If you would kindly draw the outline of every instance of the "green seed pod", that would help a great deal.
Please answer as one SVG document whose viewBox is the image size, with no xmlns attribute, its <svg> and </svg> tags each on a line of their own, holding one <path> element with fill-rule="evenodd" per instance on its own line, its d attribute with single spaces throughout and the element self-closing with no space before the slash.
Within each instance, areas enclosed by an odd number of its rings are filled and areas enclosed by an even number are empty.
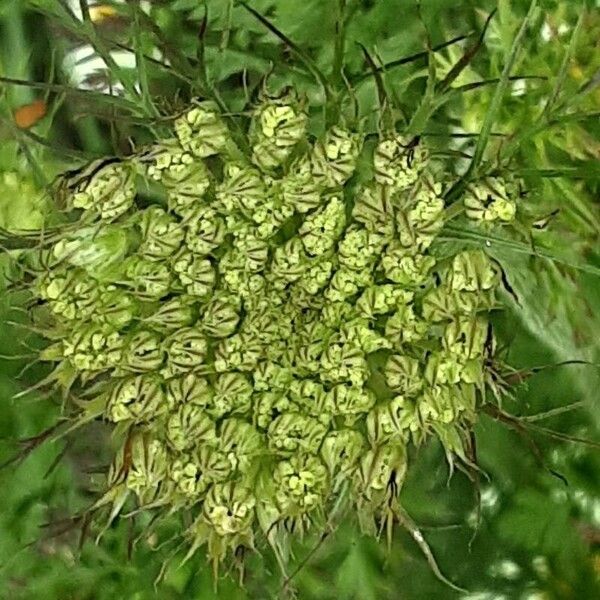
<svg viewBox="0 0 600 600">
<path fill-rule="evenodd" d="M 345 225 L 345 210 L 344 205 L 341 199 L 334 196 L 326 205 L 307 216 L 302 225 L 299 231 L 302 242 L 307 253 L 312 256 L 319 256 L 330 250 L 335 244 Z"/>
<path fill-rule="evenodd" d="M 269 427 L 267 434 L 269 446 L 274 452 L 284 454 L 289 454 L 301 451 L 311 453 L 316 453 L 326 432 L 326 428 L 320 421 L 297 412 L 283 413 L 273 421 Z"/>
<path fill-rule="evenodd" d="M 339 384 L 335 386 L 328 392 L 329 402 L 334 408 L 334 414 L 342 417 L 347 426 L 352 426 L 358 417 L 363 414 L 368 412 L 376 402 L 376 398 L 373 392 L 365 388 L 354 385 Z"/>
<path fill-rule="evenodd" d="M 340 339 L 346 344 L 354 344 L 361 348 L 365 355 L 370 354 L 379 350 L 391 348 L 391 343 L 377 331 L 371 328 L 371 324 L 365 319 L 357 319 L 346 324 L 342 331 L 342 335 Z M 332 342 L 336 338 L 331 338 Z"/>
<path fill-rule="evenodd" d="M 261 204 L 253 211 L 251 216 L 252 220 L 256 226 L 256 236 L 263 239 L 267 239 L 276 233 L 294 213 L 293 207 L 286 205 L 277 190 L 271 190 Z"/>
<path fill-rule="evenodd" d="M 204 408 L 211 405 L 214 391 L 206 379 L 201 378 L 194 373 L 188 373 L 181 376 L 170 379 L 167 384 L 166 393 L 167 404 L 171 407 L 175 407 L 181 404 L 187 404 L 199 406 Z"/>
<path fill-rule="evenodd" d="M 298 142 L 306 137 L 307 114 L 304 109 L 304 101 L 299 99 L 294 90 L 290 88 L 284 88 L 278 95 L 270 95 L 263 92 L 259 104 L 254 111 L 250 128 L 249 136 L 252 147 L 252 160 L 262 171 L 270 171 L 278 167 L 285 162 Z"/>
<path fill-rule="evenodd" d="M 467 188 L 464 198 L 465 213 L 468 218 L 475 221 L 489 223 L 498 221 L 508 223 L 514 221 L 516 214 L 516 204 L 511 197 L 510 188 L 502 178 L 490 178 L 485 181 L 478 183 Z"/>
<path fill-rule="evenodd" d="M 240 318 L 239 314 L 240 308 L 240 304 L 239 300 L 232 296 L 225 294 L 214 295 L 211 301 L 204 307 L 202 315 L 202 329 L 209 337 L 216 338 L 221 338 L 228 337 L 236 331 Z"/>
<path fill-rule="evenodd" d="M 196 501 L 203 496 L 211 483 L 210 479 L 205 476 L 203 470 L 194 456 L 183 455 L 169 463 L 168 473 L 171 480 L 175 483 L 177 491 L 187 499 L 192 501 Z"/>
<path fill-rule="evenodd" d="M 134 434 L 130 444 L 130 465 L 127 471 L 126 486 L 137 495 L 140 505 L 152 504 L 161 496 L 162 488 L 167 475 L 167 468 L 169 463 L 167 450 L 164 444 L 149 434 Z"/>
<path fill-rule="evenodd" d="M 396 190 L 403 190 L 414 184 L 427 164 L 428 154 L 418 137 L 409 139 L 397 133 L 389 137 L 382 139 L 376 147 L 373 160 L 375 181 L 380 184 L 388 186 Z"/>
<path fill-rule="evenodd" d="M 100 294 L 100 288 L 97 282 L 89 277 L 85 272 L 78 270 L 58 269 L 50 272 L 39 278 L 35 285 L 39 297 L 45 300 L 55 316 L 71 320 L 85 318 L 93 318 Z"/>
<path fill-rule="evenodd" d="M 216 435 L 215 424 L 206 414 L 203 406 L 187 402 L 179 404 L 175 411 L 169 417 L 166 423 L 166 439 L 175 450 L 181 452 L 186 450 L 190 450 L 201 444 L 213 444 L 216 440 Z"/>
<path fill-rule="evenodd" d="M 372 498 L 373 494 L 379 492 L 387 490 L 390 486 L 398 490 L 404 479 L 407 468 L 406 445 L 400 441 L 394 444 L 390 443 L 370 449 L 363 456 L 356 477 L 356 485 L 361 494 L 366 498 Z"/>
<path fill-rule="evenodd" d="M 195 102 L 192 108 L 175 120 L 174 125 L 176 134 L 180 144 L 187 151 L 200 158 L 204 158 L 225 152 L 230 142 L 230 136 L 227 128 L 222 119 L 216 104 L 210 101 Z"/>
<path fill-rule="evenodd" d="M 423 385 L 423 380 L 418 360 L 411 357 L 399 355 L 393 355 L 388 358 L 386 365 L 384 374 L 387 385 L 393 390 L 406 396 L 411 397 L 419 393 Z"/>
<path fill-rule="evenodd" d="M 256 457 L 265 452 L 263 436 L 250 424 L 240 419 L 229 418 L 222 421 L 219 439 L 219 446 L 222 453 L 230 462 L 232 471 L 238 471 L 242 473 L 247 473 L 251 468 L 255 467 Z"/>
<path fill-rule="evenodd" d="M 186 228 L 185 244 L 189 250 L 198 255 L 203 256 L 209 253 L 223 242 L 225 237 L 225 224 L 223 220 L 214 209 L 208 206 L 202 206 L 189 213 L 184 220 L 183 224 Z"/>
<path fill-rule="evenodd" d="M 447 325 L 444 331 L 442 342 L 444 348 L 449 352 L 461 358 L 468 359 L 483 357 L 484 348 L 488 335 L 488 324 L 487 320 L 481 317 L 475 317 L 473 318 L 456 320 Z"/>
<path fill-rule="evenodd" d="M 171 139 L 155 145 L 138 157 L 137 162 L 138 170 L 148 179 L 159 182 L 164 186 L 167 196 L 169 210 L 182 216 L 187 215 L 203 198 L 211 185 L 211 175 L 203 162 L 198 160 L 189 152 L 181 148 L 177 140 Z"/>
<path fill-rule="evenodd" d="M 211 445 L 203 445 L 198 452 L 195 453 L 195 458 L 205 479 L 213 483 L 219 483 L 231 478 L 232 474 L 232 469 L 231 462 L 225 454 L 219 449 Z"/>
<path fill-rule="evenodd" d="M 287 390 L 293 382 L 293 375 L 291 369 L 283 366 L 272 361 L 263 361 L 258 365 L 253 374 L 254 389 L 258 391 L 278 390 L 283 391 Z"/>
<path fill-rule="evenodd" d="M 426 182 L 421 185 L 411 194 L 406 206 L 396 212 L 396 227 L 401 245 L 408 248 L 416 248 L 422 252 L 428 248 L 443 226 L 444 201 L 441 196 L 441 185 L 431 182 Z"/>
<path fill-rule="evenodd" d="M 166 365 L 162 372 L 166 378 L 192 371 L 199 371 L 206 370 L 205 360 L 208 348 L 207 341 L 201 331 L 195 328 L 187 328 L 176 331 L 164 341 L 164 345 L 166 356 Z"/>
<path fill-rule="evenodd" d="M 276 500 L 278 508 L 282 515 L 293 518 L 302 516 L 307 513 L 318 509 L 324 504 L 328 490 L 328 476 L 326 468 L 317 456 L 298 454 L 293 456 L 288 460 L 282 461 L 276 465 L 273 476 L 276 493 Z"/>
<path fill-rule="evenodd" d="M 68 200 L 68 208 L 80 209 L 98 216 L 104 220 L 113 220 L 121 216 L 133 206 L 136 193 L 134 171 L 128 162 L 112 161 L 101 165 L 86 179 L 77 184 Z"/>
<path fill-rule="evenodd" d="M 451 423 L 457 420 L 463 408 L 460 401 L 460 388 L 448 385 L 436 385 L 433 387 L 428 387 L 424 392 L 417 405 L 420 417 L 426 423 L 442 423 L 446 424 Z"/>
<path fill-rule="evenodd" d="M 164 301 L 153 314 L 143 320 L 143 322 L 160 331 L 169 331 L 183 328 L 191 325 L 195 319 L 196 308 L 194 304 L 196 298 L 189 296 L 177 296 L 170 300 Z"/>
<path fill-rule="evenodd" d="M 218 376 L 214 387 L 215 393 L 212 399 L 211 406 L 206 410 L 215 418 L 219 418 L 229 414 L 241 414 L 245 413 L 250 409 L 251 403 L 251 398 L 253 389 L 251 384 L 248 380 L 242 373 L 228 372 Z"/>
<path fill-rule="evenodd" d="M 227 293 L 231 295 L 236 295 L 242 298 L 246 304 L 250 304 L 256 300 L 263 292 L 266 284 L 264 276 L 260 274 L 252 274 L 244 272 L 242 269 L 224 270 L 220 264 L 219 276 L 221 276 Z"/>
<path fill-rule="evenodd" d="M 463 365 L 460 358 L 449 352 L 433 352 L 429 357 L 424 373 L 427 382 L 433 386 L 437 385 L 456 384 L 460 382 L 462 378 Z"/>
<path fill-rule="evenodd" d="M 357 192 L 352 213 L 353 218 L 371 232 L 379 234 L 386 239 L 392 236 L 394 232 L 395 211 L 391 201 L 392 195 L 390 188 L 380 185 L 361 186 Z"/>
<path fill-rule="evenodd" d="M 448 281 L 450 289 L 455 290 L 477 292 L 489 290 L 497 286 L 498 280 L 498 275 L 491 262 L 483 251 L 476 250 L 462 252 L 456 255 L 453 260 L 451 269 L 448 275 Z"/>
<path fill-rule="evenodd" d="M 496 306 L 494 289 L 484 290 L 477 292 L 454 291 L 449 290 L 445 285 L 431 290 L 424 296 L 422 307 L 424 319 L 429 322 L 437 322 L 451 320 L 461 315 L 471 315 L 481 311 L 488 311 Z"/>
<path fill-rule="evenodd" d="M 320 181 L 325 188 L 335 188 L 343 185 L 353 174 L 356 168 L 358 157 L 361 151 L 363 140 L 360 134 L 351 132 L 338 126 L 333 126 L 326 134 L 324 138 L 315 144 L 311 157 L 312 175 Z"/>
<path fill-rule="evenodd" d="M 109 395 L 105 413 L 107 418 L 112 422 L 131 421 L 138 423 L 148 421 L 158 417 L 166 411 L 168 407 L 164 392 L 158 379 L 152 375 L 139 375 L 132 377 L 128 377 L 119 382 L 111 391 Z"/>
<path fill-rule="evenodd" d="M 397 242 L 392 242 L 387 248 L 381 259 L 381 267 L 384 271 L 387 278 L 394 282 L 405 286 L 416 287 L 423 285 L 428 279 L 429 273 L 436 263 L 435 258 L 431 256 L 422 254 L 414 254 L 412 249 L 407 249 Z"/>
<path fill-rule="evenodd" d="M 124 371 L 135 372 L 155 372 L 162 366 L 164 359 L 164 353 L 162 349 L 161 338 L 157 333 L 146 330 L 140 330 L 129 335 L 124 349 L 122 361 L 120 365 Z"/>
<path fill-rule="evenodd" d="M 424 339 L 427 335 L 429 327 L 428 321 L 419 319 L 415 313 L 412 305 L 405 305 L 399 307 L 390 318 L 386 321 L 385 328 L 385 336 L 392 343 L 394 347 L 398 348 L 418 342 Z"/>
<path fill-rule="evenodd" d="M 326 392 L 324 386 L 317 381 L 309 379 L 291 381 L 289 388 L 290 397 L 294 404 L 299 408 L 301 412 L 305 412 L 311 416 L 316 418 L 326 426 L 330 423 L 334 410 L 331 395 Z"/>
<path fill-rule="evenodd" d="M 77 371 L 86 371 L 97 372 L 113 368 L 118 365 L 123 353 L 123 338 L 116 332 L 107 327 L 90 325 L 74 331 L 69 339 L 62 340 L 62 354 Z"/>
<path fill-rule="evenodd" d="M 364 353 L 361 347 L 355 343 L 346 343 L 338 337 L 331 339 L 321 358 L 321 365 L 320 377 L 323 382 L 338 383 L 342 383 L 347 382 L 357 386 L 362 386 L 368 377 L 369 371 Z"/>
<path fill-rule="evenodd" d="M 366 449 L 366 443 L 361 433 L 352 429 L 340 429 L 327 434 L 323 441 L 320 452 L 322 458 L 329 472 L 330 477 L 334 478 L 339 475 L 344 478 L 352 475 L 358 464 Z"/>
<path fill-rule="evenodd" d="M 254 423 L 256 427 L 265 432 L 274 420 L 279 416 L 294 410 L 294 406 L 286 394 L 280 390 L 275 392 L 265 392 L 254 395 L 253 408 Z"/>
<path fill-rule="evenodd" d="M 283 289 L 286 285 L 299 279 L 304 273 L 308 267 L 309 262 L 306 254 L 302 242 L 299 238 L 291 238 L 286 244 L 275 249 L 270 271 L 270 279 L 273 285 L 278 289 Z"/>
<path fill-rule="evenodd" d="M 239 210 L 245 215 L 251 218 L 252 214 L 264 201 L 267 195 L 267 188 L 264 181 L 257 170 L 249 166 L 237 163 L 230 163 L 225 166 L 223 180 L 217 187 L 216 194 L 217 206 L 226 213 L 232 213 Z"/>
<path fill-rule="evenodd" d="M 322 187 L 312 174 L 310 161 L 306 156 L 294 161 L 294 163 L 290 166 L 289 171 L 281 181 L 281 193 L 283 201 L 297 212 L 301 213 L 305 213 L 319 206 L 321 202 Z"/>
<path fill-rule="evenodd" d="M 141 214 L 140 227 L 143 239 L 138 250 L 143 257 L 152 260 L 162 260 L 171 256 L 178 250 L 183 242 L 184 235 L 184 231 L 179 222 L 168 214 L 162 209 L 158 207 L 152 207 L 147 209 Z"/>
<path fill-rule="evenodd" d="M 318 257 L 317 259 L 308 261 L 308 267 L 298 281 L 296 285 L 307 294 L 314 296 L 327 285 L 331 278 L 335 266 L 333 260 L 329 260 L 324 257 Z M 300 295 L 299 292 L 293 294 L 294 298 Z"/>
<path fill-rule="evenodd" d="M 322 315 L 322 320 L 325 325 L 332 328 L 338 328 L 342 323 L 355 317 L 356 313 L 355 307 L 351 303 L 337 300 L 339 301 L 330 301 L 323 307 L 321 317 Z"/>
<path fill-rule="evenodd" d="M 187 176 L 190 167 L 194 162 L 193 156 L 179 145 L 178 140 L 171 138 L 162 141 L 143 151 L 140 155 L 135 158 L 135 164 L 139 172 L 146 177 L 156 182 L 160 182 L 168 189 L 174 187 Z"/>
<path fill-rule="evenodd" d="M 234 335 L 221 341 L 215 352 L 215 358 L 214 367 L 217 372 L 223 372 L 232 370 L 236 370 L 248 372 L 253 372 L 261 359 L 265 358 L 265 354 L 263 346 L 260 342 L 253 340 L 251 336 L 244 334 L 234 334 Z"/>
<path fill-rule="evenodd" d="M 202 519 L 209 524 L 216 534 L 222 537 L 236 536 L 242 534 L 250 535 L 254 516 L 255 497 L 252 490 L 233 481 L 215 484 L 210 488 L 203 506 Z"/>
<path fill-rule="evenodd" d="M 342 266 L 338 271 L 335 272 L 327 288 L 324 293 L 326 299 L 330 302 L 340 302 L 348 299 L 357 294 L 366 287 L 373 283 L 371 271 L 367 269 L 360 271 L 352 270 Z"/>
<path fill-rule="evenodd" d="M 169 293 L 173 281 L 173 277 L 167 265 L 156 261 L 148 260 L 139 256 L 132 256 L 127 259 L 123 265 L 123 269 L 124 277 L 123 284 L 127 286 L 133 295 L 144 301 L 151 301 L 160 299 Z"/>
<path fill-rule="evenodd" d="M 172 265 L 173 270 L 177 275 L 187 294 L 200 298 L 204 298 L 210 295 L 215 282 L 215 271 L 210 260 L 197 256 L 185 248 L 173 258 Z"/>
<path fill-rule="evenodd" d="M 345 234 L 338 244 L 338 257 L 340 265 L 349 269 L 360 271 L 372 267 L 383 250 L 385 243 L 385 239 L 382 235 L 373 232 L 363 227 L 354 225 L 347 228 Z"/>
<path fill-rule="evenodd" d="M 382 445 L 390 442 L 395 443 L 405 443 L 408 441 L 410 426 L 413 421 L 413 414 L 411 410 L 411 404 L 403 396 L 399 395 L 394 397 L 391 401 L 378 405 L 371 410 L 368 415 L 366 421 L 367 434 L 369 441 L 372 445 Z"/>
<path fill-rule="evenodd" d="M 377 315 L 381 315 L 389 313 L 397 309 L 407 308 L 407 304 L 412 301 L 414 296 L 413 292 L 392 284 L 381 284 L 383 285 L 371 286 L 364 291 L 359 298 L 356 304 L 356 308 L 360 314 L 370 319 Z"/>
<path fill-rule="evenodd" d="M 248 273 L 253 273 L 263 271 L 267 262 L 269 251 L 268 245 L 264 240 L 259 238 L 254 230 L 250 230 L 237 236 L 234 253 L 237 255 L 231 260 L 234 264 L 243 270 Z M 227 256 L 222 259 L 227 265 Z"/>
<path fill-rule="evenodd" d="M 90 318 L 92 322 L 105 326 L 111 326 L 118 330 L 122 330 L 134 320 L 138 313 L 138 305 L 134 299 L 123 290 L 113 285 L 97 288 L 97 295 Z M 80 311 L 77 315 L 82 316 L 83 311 Z"/>
</svg>

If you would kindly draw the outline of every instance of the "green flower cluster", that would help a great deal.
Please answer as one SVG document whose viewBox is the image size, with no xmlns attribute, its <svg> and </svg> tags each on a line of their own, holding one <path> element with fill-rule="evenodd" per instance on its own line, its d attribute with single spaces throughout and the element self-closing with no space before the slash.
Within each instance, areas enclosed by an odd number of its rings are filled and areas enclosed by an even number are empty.
<svg viewBox="0 0 600 600">
<path fill-rule="evenodd" d="M 174 122 L 175 136 L 122 160 L 99 161 L 62 181 L 68 207 L 80 218 L 44 256 L 45 268 L 36 281 L 35 291 L 54 318 L 52 342 L 42 356 L 57 363 L 57 379 L 77 396 L 83 419 L 100 418 L 113 423 L 122 444 L 109 473 L 105 493 L 97 505 L 112 503 L 114 514 L 132 496 L 143 509 L 190 510 L 194 518 L 186 533 L 193 549 L 207 543 L 209 556 L 217 563 L 230 551 L 254 547 L 256 533 L 286 535 L 324 524 L 333 504 L 346 493 L 366 530 L 374 532 L 395 502 L 407 469 L 407 447 L 437 435 L 450 457 L 464 457 L 463 439 L 475 419 L 494 345 L 486 314 L 496 305 L 495 292 L 500 280 L 498 270 L 482 251 L 465 251 L 439 261 L 431 250 L 446 218 L 441 176 L 433 169 L 422 142 L 394 133 L 384 133 L 368 152 L 361 133 L 341 123 L 313 141 L 307 133 L 307 106 L 291 89 L 274 96 L 264 94 L 252 117 L 248 134 L 249 156 L 237 146 L 217 108 L 211 102 L 198 102 Z M 469 219 L 508 221 L 514 217 L 514 207 L 498 180 L 470 191 L 464 201 Z M 140 181 L 159 186 L 165 194 L 154 202 L 139 198 Z"/>
</svg>

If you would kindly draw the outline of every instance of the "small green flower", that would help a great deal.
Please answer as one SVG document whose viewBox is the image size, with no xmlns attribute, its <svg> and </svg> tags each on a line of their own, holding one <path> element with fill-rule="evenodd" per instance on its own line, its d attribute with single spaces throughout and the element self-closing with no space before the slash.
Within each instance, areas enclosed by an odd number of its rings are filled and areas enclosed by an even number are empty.
<svg viewBox="0 0 600 600">
<path fill-rule="evenodd" d="M 114 162 L 107 162 L 91 174 L 89 178 L 80 183 L 69 197 L 69 204 L 71 208 L 82 209 L 87 212 L 98 216 L 104 220 L 115 220 L 133 207 L 136 193 L 134 171 L 131 164 L 114 160 Z"/>
<path fill-rule="evenodd" d="M 300 451 L 311 453 L 316 453 L 326 432 L 325 426 L 318 420 L 298 412 L 289 412 L 281 415 L 274 419 L 268 429 L 267 435 L 270 448 L 272 448 L 274 452 L 282 454 L 291 454 Z"/>
<path fill-rule="evenodd" d="M 178 406 L 176 410 L 170 414 L 166 424 L 166 437 L 169 443 L 175 450 L 180 451 L 191 450 L 195 448 L 200 444 L 214 444 L 216 441 L 216 431 L 215 424 L 206 414 L 203 406 L 191 403 L 183 403 Z"/>
<path fill-rule="evenodd" d="M 214 267 L 209 259 L 200 257 L 186 249 L 182 249 L 173 259 L 172 264 L 173 270 L 177 275 L 187 294 L 200 298 L 205 298 L 209 296 L 214 286 L 216 275 Z"/>
<path fill-rule="evenodd" d="M 191 108 L 174 122 L 175 131 L 180 144 L 187 151 L 199 158 L 203 158 L 224 152 L 230 142 L 230 137 L 226 126 L 222 120 L 218 107 L 212 101 L 195 102 Z"/>
<path fill-rule="evenodd" d="M 311 171 L 314 177 L 326 188 L 335 188 L 343 185 L 353 174 L 356 168 L 358 157 L 362 148 L 363 139 L 361 135 L 338 126 L 335 126 L 328 130 L 323 139 L 318 141 L 314 148 L 310 158 L 311 162 Z"/>
<path fill-rule="evenodd" d="M 297 454 L 288 459 L 277 464 L 273 476 L 276 489 L 276 501 L 281 514 L 287 517 L 297 517 L 321 507 L 324 501 L 324 496 L 328 487 L 328 476 L 326 468 L 318 457 L 304 454 Z"/>
<path fill-rule="evenodd" d="M 304 102 L 300 100 L 293 89 L 285 88 L 277 95 L 273 96 L 263 93 L 253 115 L 249 136 L 252 147 L 252 161 L 264 171 L 269 171 L 278 167 L 287 160 L 297 143 L 306 137 L 307 115 L 304 109 Z"/>
<path fill-rule="evenodd" d="M 396 392 L 408 397 L 412 397 L 420 392 L 423 386 L 423 379 L 419 361 L 415 358 L 409 356 L 397 355 L 391 355 L 387 360 L 384 374 L 387 385 Z"/>
<path fill-rule="evenodd" d="M 210 488 L 203 506 L 202 519 L 210 525 L 219 536 L 225 537 L 238 535 L 244 533 L 249 533 L 254 519 L 254 509 L 256 501 L 251 489 L 233 481 L 215 484 Z"/>
<path fill-rule="evenodd" d="M 148 301 L 157 300 L 167 295 L 170 291 L 173 281 L 173 276 L 167 264 L 156 261 L 147 259 L 137 255 L 133 255 L 127 259 L 122 266 L 123 276 L 123 283 L 130 291 L 130 292 L 141 300 Z"/>
<path fill-rule="evenodd" d="M 216 380 L 214 388 L 215 393 L 208 411 L 214 418 L 219 418 L 225 415 L 246 413 L 250 408 L 253 388 L 247 377 L 240 373 L 228 372 L 220 374 Z"/>
<path fill-rule="evenodd" d="M 513 197 L 511 199 L 511 189 L 502 178 L 490 178 L 487 180 L 469 187 L 466 192 L 464 199 L 465 213 L 468 218 L 475 221 L 488 223 L 500 221 L 500 222 L 507 223 L 514 221 L 516 214 L 516 204 Z"/>
<path fill-rule="evenodd" d="M 119 382 L 110 392 L 106 409 L 106 416 L 111 422 L 128 421 L 139 422 L 148 421 L 158 417 L 168 409 L 164 392 L 158 379 L 152 375 L 138 375 L 133 377 L 128 377 Z"/>
<path fill-rule="evenodd" d="M 116 367 L 119 363 L 125 350 L 122 336 L 117 332 L 106 326 L 89 325 L 72 332 L 71 336 L 63 340 L 62 345 L 63 356 L 79 371 L 102 371 Z"/>
<path fill-rule="evenodd" d="M 403 190 L 414 184 L 427 164 L 428 154 L 419 138 L 408 139 L 401 135 L 396 134 L 380 140 L 375 151 L 373 162 L 376 182 L 397 190 Z"/>
<path fill-rule="evenodd" d="M 206 369 L 204 362 L 208 348 L 207 340 L 203 334 L 199 329 L 190 327 L 176 331 L 168 338 L 164 342 L 163 346 L 165 350 L 166 358 L 166 365 L 163 371 L 164 376 L 168 377 L 181 374 L 192 371 L 201 371 Z"/>
<path fill-rule="evenodd" d="M 342 200 L 338 197 L 334 196 L 326 205 L 319 209 L 308 215 L 299 231 L 300 236 L 305 249 L 308 255 L 313 256 L 318 256 L 322 255 L 333 247 L 337 239 L 343 230 L 345 223 L 345 209 Z"/>
<path fill-rule="evenodd" d="M 158 207 L 147 208 L 141 215 L 140 226 L 142 237 L 142 242 L 138 250 L 141 255 L 151 260 L 163 260 L 174 254 L 180 247 L 183 242 L 184 232 L 179 222 L 168 214 L 162 209 Z"/>
<path fill-rule="evenodd" d="M 132 332 L 127 338 L 123 354 L 123 358 L 120 366 L 124 371 L 135 372 L 156 372 L 162 366 L 164 359 L 164 354 L 162 348 L 162 341 L 160 335 L 152 331 L 146 330 L 141 330 L 136 332 Z"/>
</svg>

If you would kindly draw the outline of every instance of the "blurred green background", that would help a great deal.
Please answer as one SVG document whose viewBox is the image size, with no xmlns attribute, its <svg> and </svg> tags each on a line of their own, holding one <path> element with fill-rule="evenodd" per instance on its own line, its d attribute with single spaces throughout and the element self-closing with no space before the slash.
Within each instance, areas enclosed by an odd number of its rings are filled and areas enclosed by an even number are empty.
<svg viewBox="0 0 600 600">
<path fill-rule="evenodd" d="M 408 534 L 397 529 L 391 549 L 360 535 L 352 523 L 342 523 L 314 552 L 316 539 L 308 539 L 296 552 L 298 572 L 294 579 L 300 599 L 569 599 L 600 599 L 600 457 L 597 447 L 571 441 L 573 437 L 600 440 L 600 378 L 594 365 L 563 365 L 528 374 L 505 401 L 504 410 L 524 418 L 516 428 L 483 415 L 476 429 L 481 476 L 481 525 L 476 529 L 477 501 L 473 484 L 460 472 L 449 479 L 443 452 L 434 442 L 415 453 L 401 500 L 431 545 L 444 575 L 470 592 L 461 596 L 440 583 Z M 171 114 L 192 96 L 218 89 L 225 104 L 238 112 L 266 73 L 274 86 L 292 82 L 307 90 L 313 104 L 322 101 L 319 88 L 286 45 L 237 2 L 186 0 L 90 4 L 89 14 L 81 13 L 81 2 L 0 0 L 0 229 L 33 229 L 52 218 L 52 208 L 41 193 L 58 171 L 106 153 L 127 153 L 133 140 L 143 142 L 164 126 L 161 115 Z M 512 82 L 497 115 L 488 152 L 519 170 L 529 191 L 523 201 L 532 216 L 527 226 L 540 253 L 522 251 L 526 246 L 492 245 L 489 252 L 501 261 L 520 302 L 507 298 L 509 309 L 497 317 L 496 327 L 505 360 L 518 370 L 576 359 L 600 364 L 600 135 L 600 15 L 597 4 L 575 0 L 567 2 L 540 1 L 511 72 L 537 78 Z M 23 443 L 53 424 L 61 409 L 52 400 L 32 393 L 16 400 L 13 395 L 38 380 L 45 370 L 28 358 L 38 341 L 23 325 L 25 294 L 8 290 L 12 256 L 2 250 L 0 274 L 0 463 L 24 449 L 21 460 L 0 470 L 0 599 L 262 599 L 279 597 L 280 577 L 267 551 L 248 558 L 244 588 L 237 586 L 235 573 L 219 580 L 217 590 L 201 552 L 180 568 L 181 550 L 167 566 L 162 583 L 154 583 L 171 552 L 144 531 L 149 519 L 120 520 L 95 544 L 94 533 L 80 545 L 81 523 L 71 518 L 93 501 L 95 473 L 110 461 L 110 435 L 100 424 L 55 444 Z M 333 58 L 341 5 L 345 3 L 345 72 L 368 123 L 376 98 L 376 87 L 359 45 L 363 44 L 385 69 L 385 84 L 408 112 L 419 107 L 431 64 L 442 81 L 483 29 L 486 17 L 496 8 L 481 48 L 460 73 L 426 126 L 428 141 L 442 154 L 456 158 L 457 170 L 470 152 L 490 105 L 495 87 L 530 2 L 424 0 L 419 4 L 409 0 L 258 0 L 250 3 L 326 71 Z M 428 56 L 425 50 L 464 34 L 468 38 Z M 109 72 L 95 71 L 101 57 Z M 110 99 L 103 93 L 110 89 L 123 90 Z M 397 65 L 394 61 L 421 53 L 418 57 Z M 559 432 L 549 435 L 535 426 Z"/>
</svg>

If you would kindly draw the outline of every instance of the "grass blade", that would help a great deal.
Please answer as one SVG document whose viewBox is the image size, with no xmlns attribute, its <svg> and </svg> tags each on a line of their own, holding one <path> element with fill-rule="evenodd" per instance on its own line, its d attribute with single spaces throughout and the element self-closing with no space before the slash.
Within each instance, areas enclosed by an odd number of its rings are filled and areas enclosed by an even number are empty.
<svg viewBox="0 0 600 600">
<path fill-rule="evenodd" d="M 515 62 L 529 24 L 535 12 L 537 5 L 537 0 L 532 0 L 528 11 L 513 41 L 507 61 L 505 65 L 490 105 L 486 113 L 485 117 L 470 165 L 464 178 L 468 178 L 478 166 L 481 161 L 505 93 L 510 82 L 510 72 Z"/>
<path fill-rule="evenodd" d="M 524 254 L 548 260 L 595 276 L 600 277 L 600 268 L 592 265 L 576 263 L 567 258 L 539 247 L 534 248 L 527 244 L 489 233 L 485 234 L 467 227 L 463 225 L 459 226 L 447 224 L 442 231 L 441 235 L 437 239 L 440 241 L 449 241 L 451 242 L 460 241 L 464 243 L 477 245 L 483 249 L 489 249 L 495 245 L 501 248 L 512 251 L 518 254 Z"/>
<path fill-rule="evenodd" d="M 261 14 L 245 2 L 241 2 L 240 5 L 251 14 L 260 22 L 272 33 L 282 41 L 300 60 L 319 82 L 323 88 L 327 99 L 329 99 L 333 94 L 328 80 L 320 70 L 309 55 L 287 36 Z"/>
<path fill-rule="evenodd" d="M 571 60 L 577 47 L 580 32 L 586 15 L 586 11 L 582 10 L 573 31 L 562 61 L 553 90 L 540 116 L 540 120 L 544 120 L 551 114 L 560 94 L 563 85 L 566 78 L 568 68 Z"/>
<path fill-rule="evenodd" d="M 483 45 L 484 38 L 490 23 L 496 13 L 497 9 L 494 9 L 489 15 L 486 20 L 482 31 L 474 45 L 469 47 L 457 62 L 451 69 L 444 79 L 438 84 L 436 91 L 441 92 L 445 91 L 460 74 L 470 63 Z"/>
<path fill-rule="evenodd" d="M 460 42 L 468 38 L 470 35 L 461 35 L 435 46 L 434 46 L 429 50 L 423 51 L 386 63 L 377 69 L 378 72 L 388 71 L 393 68 L 414 62 L 423 59 L 427 62 L 431 53 L 439 52 L 445 48 Z M 351 79 L 351 84 L 355 86 L 363 82 L 373 76 L 373 72 L 365 72 L 356 77 Z"/>
</svg>

